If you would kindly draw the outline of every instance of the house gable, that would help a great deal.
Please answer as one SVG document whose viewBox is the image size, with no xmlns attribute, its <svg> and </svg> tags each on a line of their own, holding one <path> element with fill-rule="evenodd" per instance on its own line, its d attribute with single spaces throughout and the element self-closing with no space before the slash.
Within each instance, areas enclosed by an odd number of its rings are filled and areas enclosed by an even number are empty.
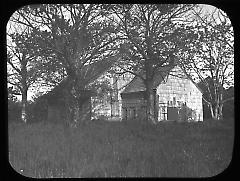
<svg viewBox="0 0 240 181">
<path fill-rule="evenodd" d="M 140 77 L 136 76 L 135 76 L 132 81 L 128 84 L 122 93 L 127 93 L 134 92 L 145 91 L 146 89 L 142 79 Z M 155 89 L 156 89 L 158 85 L 162 83 L 165 79 L 166 76 L 168 76 L 169 72 L 173 67 L 165 67 L 161 68 L 155 73 L 153 86 L 154 88 Z M 145 77 L 144 74 L 143 76 Z"/>
<path fill-rule="evenodd" d="M 197 86 L 193 83 L 179 66 L 175 66 L 168 69 L 169 70 L 164 71 L 160 69 L 158 73 L 154 76 L 154 83 L 153 90 L 156 90 L 155 102 L 157 113 L 156 113 L 159 121 L 168 119 L 173 120 L 188 120 L 186 113 L 184 118 L 179 118 L 180 113 L 178 112 L 180 108 L 184 105 L 190 110 L 192 111 L 192 119 L 198 121 L 203 121 L 202 100 L 202 93 Z M 145 87 L 142 80 L 138 77 L 134 77 L 134 78 L 125 89 L 122 93 L 123 104 L 123 111 L 122 118 L 129 119 L 133 118 L 141 114 L 146 112 L 145 107 L 146 107 L 146 103 L 143 99 L 144 96 L 140 97 L 136 95 L 141 92 L 145 92 Z M 139 116 L 143 117 L 144 115 Z"/>
<path fill-rule="evenodd" d="M 154 78 L 154 83 L 153 88 L 155 89 L 161 84 L 165 84 L 168 79 L 169 76 L 173 76 L 178 78 L 181 79 L 185 79 L 186 81 L 190 81 L 192 82 L 192 83 L 202 94 L 202 90 L 198 87 L 198 85 L 193 82 L 190 80 L 181 68 L 177 65 L 173 67 L 171 67 L 159 69 Z M 144 84 L 141 78 L 136 76 L 135 76 L 131 82 L 126 86 L 122 93 L 136 92 L 141 91 L 145 91 L 146 89 Z"/>
<path fill-rule="evenodd" d="M 188 79 L 188 78 L 179 66 L 176 66 L 170 71 L 164 82 L 163 82 L 157 86 L 157 94 L 160 96 L 159 101 L 163 103 L 168 103 L 168 101 L 176 102 L 172 99 L 176 99 L 180 102 L 188 102 L 188 94 L 194 90 L 194 92 L 200 92 L 197 87 L 193 84 L 191 80 Z M 176 104 L 178 104 L 177 101 Z"/>
</svg>

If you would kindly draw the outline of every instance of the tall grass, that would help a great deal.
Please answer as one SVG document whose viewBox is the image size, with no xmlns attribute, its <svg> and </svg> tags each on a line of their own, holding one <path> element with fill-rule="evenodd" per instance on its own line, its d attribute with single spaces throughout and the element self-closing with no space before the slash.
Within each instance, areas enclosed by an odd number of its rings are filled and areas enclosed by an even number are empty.
<svg viewBox="0 0 240 181">
<path fill-rule="evenodd" d="M 9 159 L 10 163 L 15 170 L 25 176 L 41 178 L 52 177 L 207 177 L 215 175 L 223 171 L 228 165 L 231 160 L 233 143 L 233 127 L 228 127 L 217 124 L 207 125 L 204 123 L 161 123 L 156 126 L 136 122 L 114 122 L 94 121 L 78 128 L 65 128 L 61 125 L 48 123 L 20 124 L 9 124 Z"/>
</svg>

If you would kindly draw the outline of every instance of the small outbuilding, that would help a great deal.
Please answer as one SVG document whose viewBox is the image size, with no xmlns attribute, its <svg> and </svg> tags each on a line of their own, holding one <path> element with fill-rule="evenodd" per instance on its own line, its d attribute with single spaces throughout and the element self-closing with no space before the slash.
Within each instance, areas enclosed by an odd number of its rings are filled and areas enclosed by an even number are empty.
<svg viewBox="0 0 240 181">
<path fill-rule="evenodd" d="M 69 85 L 70 83 L 68 78 L 67 78 L 58 83 L 60 84 L 51 90 L 51 91 L 44 95 L 44 99 L 46 100 L 47 104 L 47 120 L 52 122 L 53 121 L 55 122 L 64 121 L 67 119 L 73 119 L 69 116 L 71 116 L 69 113 L 69 108 L 75 109 L 73 107 L 74 104 L 78 105 L 79 110 L 78 113 L 80 117 L 81 115 L 81 119 L 90 120 L 91 118 L 91 96 L 92 92 L 89 90 L 80 90 L 78 93 L 77 99 L 69 96 L 69 91 L 72 91 Z M 68 99 L 71 101 L 69 103 L 65 100 Z M 73 105 L 68 105 L 68 104 L 72 104 Z"/>
</svg>

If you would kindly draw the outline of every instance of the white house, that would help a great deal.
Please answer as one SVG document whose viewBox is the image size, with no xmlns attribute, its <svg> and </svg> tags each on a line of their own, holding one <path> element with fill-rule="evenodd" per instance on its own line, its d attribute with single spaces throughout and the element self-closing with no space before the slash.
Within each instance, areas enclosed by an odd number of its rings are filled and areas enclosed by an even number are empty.
<svg viewBox="0 0 240 181">
<path fill-rule="evenodd" d="M 154 78 L 155 106 L 156 106 L 157 118 L 158 121 L 166 120 L 193 121 L 203 121 L 203 117 L 202 94 L 201 90 L 186 76 L 181 68 L 177 65 L 170 69 L 160 69 L 156 74 Z M 120 76 L 116 75 L 112 75 L 109 80 L 112 86 L 114 91 L 105 96 L 101 104 L 99 104 L 99 108 L 97 112 L 96 111 L 97 115 L 104 115 L 110 117 L 118 117 L 125 120 L 137 118 L 143 118 L 146 116 L 146 112 L 145 87 L 141 79 L 130 74 L 126 74 Z"/>
</svg>

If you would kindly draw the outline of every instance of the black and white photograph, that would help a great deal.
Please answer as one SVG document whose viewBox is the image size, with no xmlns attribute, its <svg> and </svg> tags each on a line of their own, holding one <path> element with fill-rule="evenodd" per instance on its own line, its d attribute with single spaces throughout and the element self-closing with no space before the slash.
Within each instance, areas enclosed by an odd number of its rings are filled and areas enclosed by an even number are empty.
<svg viewBox="0 0 240 181">
<path fill-rule="evenodd" d="M 214 177 L 226 171 L 231 163 L 234 144 L 234 35 L 231 20 L 227 13 L 215 6 L 204 4 L 35 4 L 23 6 L 16 10 L 9 19 L 6 28 L 6 65 L 8 120 L 8 161 L 13 170 L 21 176 L 33 178 L 184 178 Z"/>
</svg>

